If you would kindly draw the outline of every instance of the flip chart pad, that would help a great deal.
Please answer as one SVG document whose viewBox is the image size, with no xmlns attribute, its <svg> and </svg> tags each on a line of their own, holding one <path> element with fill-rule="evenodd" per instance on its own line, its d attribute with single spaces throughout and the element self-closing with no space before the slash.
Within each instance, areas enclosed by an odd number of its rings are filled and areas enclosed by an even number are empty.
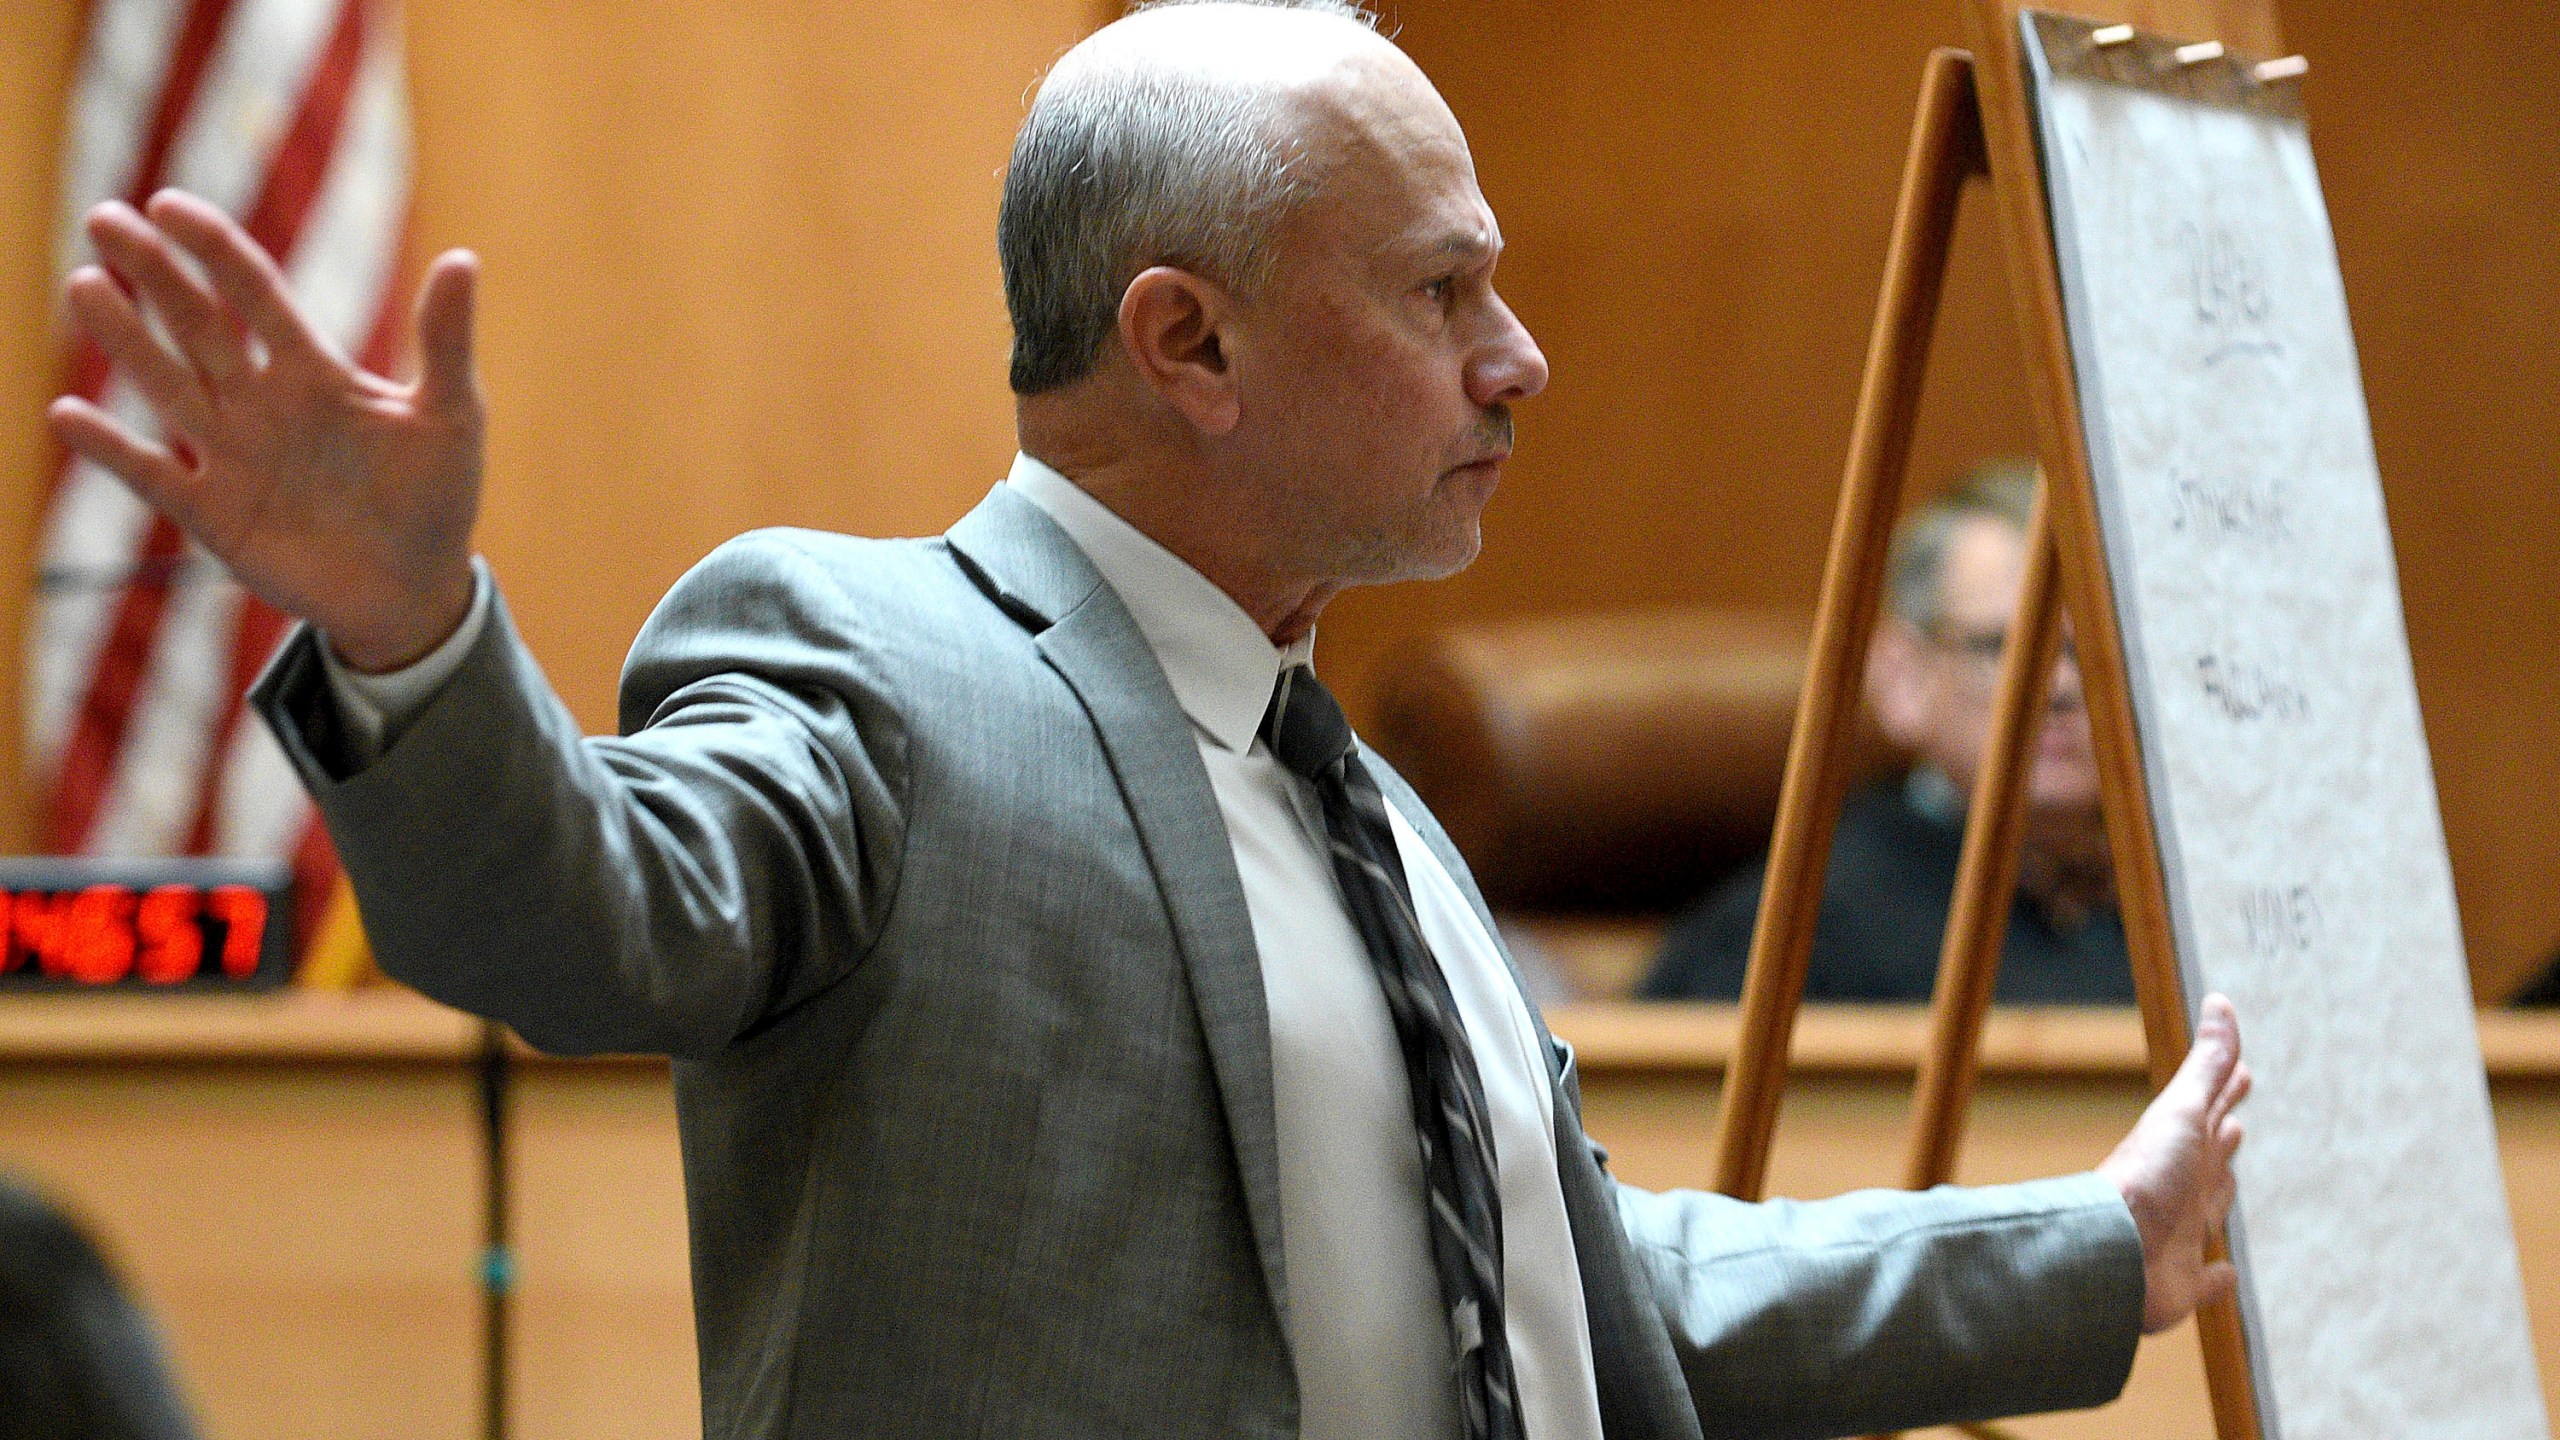
<svg viewBox="0 0 2560 1440">
<path fill-rule="evenodd" d="M 2231 1234 L 2263 1430 L 2269 1440 L 2363 1440 L 2376 1436 L 2548 1438 L 2476 1035 L 2454 896 L 2406 641 L 2390 537 L 2337 259 L 2295 86 L 2225 58 L 2146 37 L 2097 44 L 2090 22 L 2028 12 L 2021 17 L 2098 513 L 2188 1006 L 2215 989 L 2234 998 L 2256 1080 Z"/>
</svg>

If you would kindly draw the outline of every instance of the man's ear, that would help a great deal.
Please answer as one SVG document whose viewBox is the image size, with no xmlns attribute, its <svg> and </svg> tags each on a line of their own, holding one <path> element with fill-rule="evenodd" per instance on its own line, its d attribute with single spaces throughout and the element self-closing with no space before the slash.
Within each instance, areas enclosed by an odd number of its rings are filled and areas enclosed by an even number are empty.
<svg viewBox="0 0 2560 1440">
<path fill-rule="evenodd" d="M 1931 705 L 1923 659 L 1924 638 L 1908 623 L 1893 615 L 1882 616 L 1870 645 L 1865 680 L 1866 694 L 1880 729 L 1888 740 L 1905 749 L 1917 750 L 1928 735 Z"/>
<path fill-rule="evenodd" d="M 1224 338 L 1233 318 L 1232 302 L 1224 289 L 1193 273 L 1170 266 L 1156 266 L 1139 274 L 1124 291 L 1117 315 L 1120 340 L 1140 378 L 1158 396 L 1200 432 L 1214 437 L 1229 432 L 1242 416 L 1237 372 Z"/>
</svg>

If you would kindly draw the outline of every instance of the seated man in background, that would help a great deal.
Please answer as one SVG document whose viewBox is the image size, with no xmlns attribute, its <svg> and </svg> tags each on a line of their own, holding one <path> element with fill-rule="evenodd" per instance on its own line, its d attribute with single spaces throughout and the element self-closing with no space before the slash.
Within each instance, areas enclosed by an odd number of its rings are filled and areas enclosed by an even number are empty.
<svg viewBox="0 0 2560 1440">
<path fill-rule="evenodd" d="M 2021 461 L 1987 461 L 1902 522 L 1889 555 L 1885 616 L 1871 647 L 1866 690 L 1881 730 L 1916 759 L 1908 775 L 1854 792 L 1844 804 L 1829 866 L 1805 991 L 1809 999 L 1924 1002 L 1932 994 L 1976 769 L 1988 745 L 1998 670 L 2022 578 L 2034 469 Z M 2079 674 L 2066 641 L 2045 722 L 2036 736 L 2018 894 L 2011 913 L 1995 996 L 2003 1002 L 2131 1002 L 2134 994 L 2099 803 L 2099 785 Z M 1733 999 L 1741 994 L 1766 861 L 1733 876 L 1673 922 L 1639 992 L 1645 998 Z"/>
</svg>

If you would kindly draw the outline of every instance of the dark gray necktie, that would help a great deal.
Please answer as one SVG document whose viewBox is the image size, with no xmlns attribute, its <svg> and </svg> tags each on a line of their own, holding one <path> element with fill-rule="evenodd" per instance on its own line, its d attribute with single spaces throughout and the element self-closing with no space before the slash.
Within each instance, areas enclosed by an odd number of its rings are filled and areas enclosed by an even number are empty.
<svg viewBox="0 0 2560 1440">
<path fill-rule="evenodd" d="M 1374 965 L 1403 1055 L 1428 1196 L 1433 1257 L 1446 1306 L 1466 1440 L 1523 1440 L 1504 1319 L 1502 1234 L 1494 1144 L 1483 1088 L 1450 987 L 1422 935 L 1381 792 L 1357 755 L 1352 733 L 1337 702 L 1306 666 L 1291 666 L 1280 675 L 1261 733 L 1282 765 L 1312 783 L 1321 804 L 1332 862 L 1350 915 Z"/>
</svg>

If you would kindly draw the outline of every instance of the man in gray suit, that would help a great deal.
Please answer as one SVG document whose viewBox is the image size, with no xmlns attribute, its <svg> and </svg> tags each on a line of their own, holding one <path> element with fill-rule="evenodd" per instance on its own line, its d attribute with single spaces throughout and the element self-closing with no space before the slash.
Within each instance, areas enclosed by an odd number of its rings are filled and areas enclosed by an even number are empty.
<svg viewBox="0 0 2560 1440">
<path fill-rule="evenodd" d="M 1107 28 L 1059 62 L 1018 138 L 1001 224 L 1023 454 L 1009 478 L 943 538 L 895 543 L 769 531 L 726 545 L 671 591 L 631 651 L 618 738 L 582 740 L 521 646 L 470 543 L 482 447 L 469 344 L 474 261 L 440 258 L 420 298 L 421 377 L 401 386 L 356 372 L 310 336 L 269 261 L 211 208 L 178 194 L 91 217 L 102 266 L 71 279 L 74 310 L 187 446 L 183 456 L 72 399 L 55 406 L 56 433 L 171 513 L 261 594 L 308 621 L 258 695 L 325 812 L 386 969 L 557 1050 L 660 1050 L 675 1056 L 709 1436 L 1810 1436 L 2103 1401 L 2121 1385 L 2136 1340 L 2231 1283 L 2202 1244 L 2227 1207 L 2244 1071 L 2228 1005 L 2209 1003 L 2188 1065 L 2098 1173 L 2023 1186 L 1761 1205 L 1618 1186 L 1581 1130 L 1571 1064 L 1518 989 L 1459 856 L 1393 772 L 1354 744 L 1304 664 L 1317 612 L 1345 585 L 1450 573 L 1471 559 L 1519 403 L 1544 386 L 1546 362 L 1491 285 L 1500 240 L 1455 121 L 1417 69 L 1347 4 L 1158 6 Z"/>
</svg>

